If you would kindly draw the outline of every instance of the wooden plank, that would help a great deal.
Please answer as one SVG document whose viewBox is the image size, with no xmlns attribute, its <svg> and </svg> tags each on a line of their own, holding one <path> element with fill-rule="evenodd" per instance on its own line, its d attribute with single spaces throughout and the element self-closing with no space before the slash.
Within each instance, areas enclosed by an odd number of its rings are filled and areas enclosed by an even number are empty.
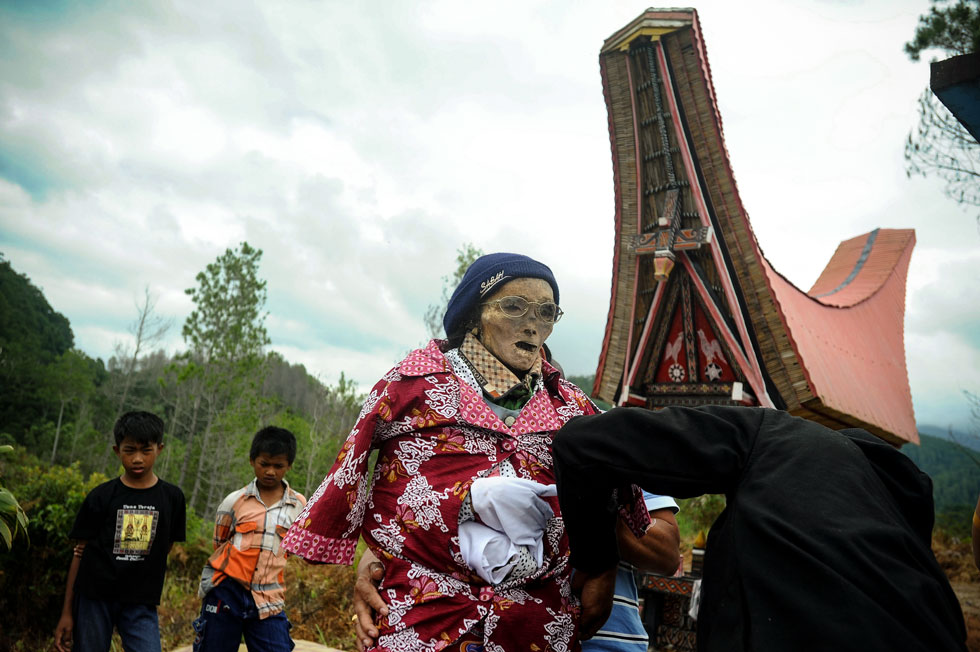
<svg viewBox="0 0 980 652">
<path fill-rule="evenodd" d="M 614 402 L 620 385 L 627 353 L 627 343 L 631 308 L 629 297 L 633 296 L 635 257 L 630 245 L 637 231 L 638 220 L 636 198 L 636 167 L 631 96 L 626 69 L 628 54 L 620 52 L 603 55 L 609 93 L 607 108 L 610 114 L 612 146 L 612 154 L 617 172 L 616 182 L 617 212 L 620 217 L 615 241 L 617 264 L 615 293 L 617 297 L 615 305 L 611 306 L 609 332 L 605 353 L 605 363 L 600 377 L 597 381 L 598 398 L 608 402 Z"/>
</svg>

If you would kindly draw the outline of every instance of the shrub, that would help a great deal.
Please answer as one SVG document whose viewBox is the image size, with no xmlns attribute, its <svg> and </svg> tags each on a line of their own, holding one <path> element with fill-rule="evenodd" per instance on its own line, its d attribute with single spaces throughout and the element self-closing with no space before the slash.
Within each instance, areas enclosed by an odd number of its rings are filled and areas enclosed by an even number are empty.
<svg viewBox="0 0 980 652">
<path fill-rule="evenodd" d="M 726 506 L 725 496 L 718 494 L 706 494 L 693 498 L 678 500 L 680 510 L 677 515 L 677 519 L 682 539 L 694 538 L 701 531 L 707 532 Z"/>
<path fill-rule="evenodd" d="M 31 546 L 17 546 L 7 554 L 0 555 L 0 594 L 6 604 L 3 610 L 4 627 L 0 629 L 0 649 L 14 649 L 14 642 L 49 640 L 61 612 L 68 568 L 72 558 L 72 547 L 68 535 L 77 512 L 86 494 L 107 478 L 95 473 L 86 479 L 76 464 L 68 467 L 44 466 L 36 459 L 20 451 L 4 470 L 4 480 L 16 487 L 22 499 L 22 506 L 29 520 L 28 529 Z"/>
<path fill-rule="evenodd" d="M 9 551 L 13 546 L 14 539 L 25 539 L 29 545 L 29 537 L 27 531 L 28 520 L 24 511 L 13 494 L 4 486 L 0 484 L 0 536 L 5 547 Z M 9 444 L 0 444 L 0 455 L 6 455 L 14 452 L 14 447 Z"/>
</svg>

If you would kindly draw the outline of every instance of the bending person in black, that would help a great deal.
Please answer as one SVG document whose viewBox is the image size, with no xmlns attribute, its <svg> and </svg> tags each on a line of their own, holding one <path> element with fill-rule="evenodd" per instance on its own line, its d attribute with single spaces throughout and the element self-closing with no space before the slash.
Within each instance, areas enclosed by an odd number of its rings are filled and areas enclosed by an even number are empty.
<svg viewBox="0 0 980 652">
<path fill-rule="evenodd" d="M 657 412 L 631 407 L 574 419 L 558 432 L 554 444 L 559 497 L 570 544 L 572 565 L 587 578 L 582 594 L 584 614 L 602 612 L 607 600 L 608 571 L 616 566 L 615 514 L 609 507 L 613 487 L 632 482 L 651 492 L 684 498 L 709 493 L 725 493 L 728 505 L 710 530 L 706 551 L 698 629 L 698 650 L 897 650 L 910 651 L 965 650 L 965 629 L 960 606 L 930 548 L 933 511 L 931 480 L 905 456 L 881 440 L 857 428 L 837 432 L 777 410 L 710 406 L 699 408 L 669 408 Z"/>
</svg>

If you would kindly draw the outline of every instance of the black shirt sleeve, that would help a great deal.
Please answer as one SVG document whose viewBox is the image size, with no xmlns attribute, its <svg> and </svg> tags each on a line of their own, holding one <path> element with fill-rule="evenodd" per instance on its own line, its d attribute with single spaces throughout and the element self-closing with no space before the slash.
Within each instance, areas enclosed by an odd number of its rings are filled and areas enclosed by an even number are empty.
<svg viewBox="0 0 980 652">
<path fill-rule="evenodd" d="M 653 493 L 683 498 L 709 493 L 727 493 L 736 486 L 746 465 L 764 413 L 762 409 L 707 406 L 699 408 L 669 408 L 658 411 L 635 408 L 618 408 L 606 413 L 573 419 L 555 435 L 554 450 L 560 504 L 570 543 L 572 567 L 591 572 L 609 569 L 618 559 L 614 529 L 616 514 L 610 507 L 613 488 L 626 483 L 634 483 Z"/>
<path fill-rule="evenodd" d="M 173 516 L 170 537 L 171 542 L 179 541 L 182 542 L 186 540 L 186 504 L 184 495 L 180 488 L 174 485 L 172 501 L 173 506 L 172 510 Z"/>
<path fill-rule="evenodd" d="M 84 541 L 89 541 L 94 539 L 98 536 L 101 526 L 105 509 L 105 501 L 102 497 L 102 489 L 104 485 L 100 485 L 87 494 L 76 516 L 73 526 L 68 534 L 69 539 Z"/>
</svg>

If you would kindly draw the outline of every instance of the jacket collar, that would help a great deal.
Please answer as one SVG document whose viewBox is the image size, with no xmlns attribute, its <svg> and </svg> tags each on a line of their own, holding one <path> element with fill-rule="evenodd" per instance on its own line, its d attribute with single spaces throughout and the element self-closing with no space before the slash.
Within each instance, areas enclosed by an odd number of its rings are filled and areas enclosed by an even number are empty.
<svg viewBox="0 0 980 652">
<path fill-rule="evenodd" d="M 438 373 L 446 373 L 451 371 L 449 364 L 439 347 L 444 344 L 446 340 L 432 339 L 426 347 L 411 351 L 398 366 L 398 372 L 404 376 L 423 376 Z"/>
<path fill-rule="evenodd" d="M 287 480 L 284 477 L 282 481 L 285 486 L 283 496 L 279 501 L 290 505 L 298 505 L 298 499 L 295 493 L 291 488 Z M 244 495 L 251 496 L 261 501 L 261 500 L 257 486 L 257 479 L 254 477 L 244 489 Z"/>
<path fill-rule="evenodd" d="M 442 339 L 432 339 L 425 347 L 413 350 L 398 364 L 397 370 L 403 376 L 422 376 L 439 373 L 452 373 L 452 368 L 440 349 L 447 341 Z M 546 385 L 553 386 L 557 385 L 560 374 L 554 366 L 542 359 L 541 370 Z"/>
</svg>

